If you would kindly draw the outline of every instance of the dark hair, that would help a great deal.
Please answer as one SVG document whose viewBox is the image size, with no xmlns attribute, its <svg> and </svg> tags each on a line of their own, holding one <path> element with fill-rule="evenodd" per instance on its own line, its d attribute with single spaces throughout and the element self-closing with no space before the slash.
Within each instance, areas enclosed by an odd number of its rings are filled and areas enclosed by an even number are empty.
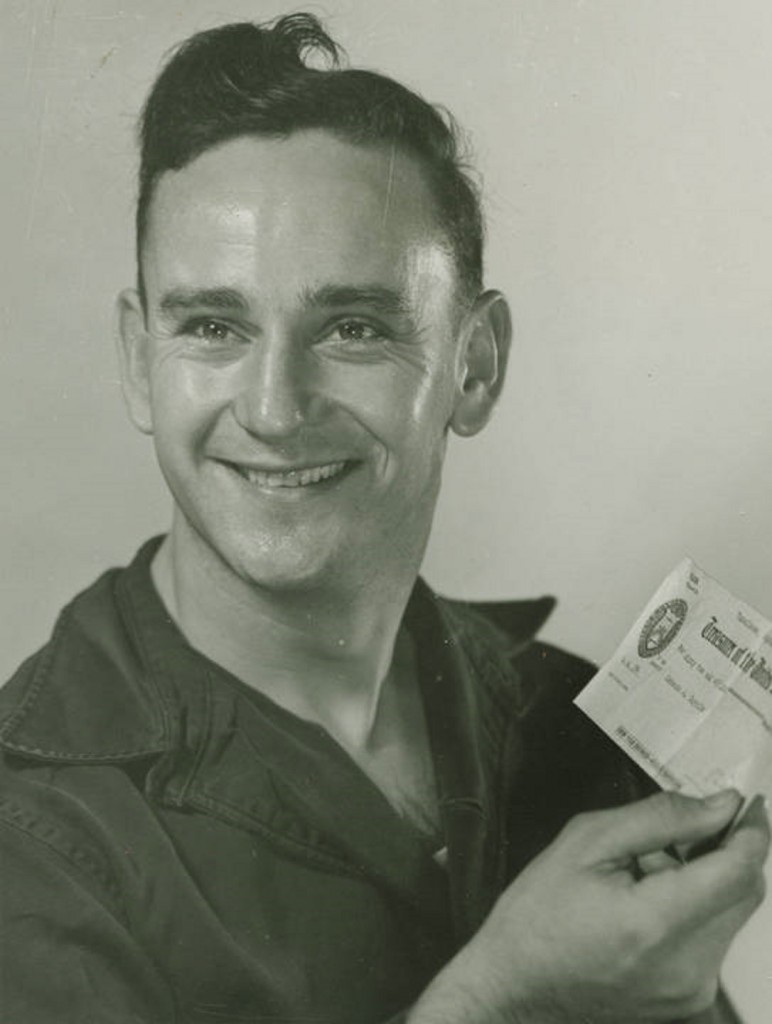
<svg viewBox="0 0 772 1024">
<path fill-rule="evenodd" d="M 323 128 L 355 144 L 395 144 L 418 159 L 422 165 L 455 256 L 463 289 L 475 296 L 482 287 L 483 224 L 478 193 L 463 164 L 458 128 L 452 117 L 397 82 L 376 72 L 340 67 L 341 51 L 312 14 L 296 13 L 264 25 L 237 23 L 198 33 L 180 45 L 161 72 L 145 104 L 140 123 L 141 157 L 136 225 L 140 292 L 143 292 L 140 253 L 155 183 L 165 171 L 181 169 L 209 148 L 242 135 L 285 137 L 302 129 Z M 321 68 L 307 63 L 308 57 L 323 58 Z"/>
</svg>

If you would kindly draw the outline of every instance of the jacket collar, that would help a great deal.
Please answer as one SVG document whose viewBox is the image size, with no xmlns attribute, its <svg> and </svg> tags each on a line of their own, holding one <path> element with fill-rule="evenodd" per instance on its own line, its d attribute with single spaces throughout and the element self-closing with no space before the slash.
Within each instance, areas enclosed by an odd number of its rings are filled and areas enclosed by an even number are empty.
<svg viewBox="0 0 772 1024">
<path fill-rule="evenodd" d="M 197 808 L 275 837 L 280 842 L 343 870 L 363 871 L 434 919 L 447 915 L 447 879 L 434 863 L 422 838 L 395 813 L 380 792 L 320 727 L 303 722 L 244 685 L 190 647 L 168 615 L 152 583 L 149 566 L 161 539 L 147 542 L 127 569 L 109 571 L 62 612 L 50 643 L 23 668 L 0 695 L 0 746 L 19 755 L 61 763 L 113 763 L 152 758 L 146 784 L 151 795 L 165 806 Z M 447 845 L 456 934 L 469 935 L 489 908 L 495 883 L 498 824 L 492 792 L 507 726 L 524 709 L 524 698 L 510 659 L 527 642 L 551 609 L 551 601 L 475 605 L 439 600 L 420 579 L 408 604 L 406 622 L 414 637 Z"/>
<path fill-rule="evenodd" d="M 157 537 L 143 546 L 128 570 L 109 570 L 61 611 L 49 642 L 21 667 L 0 693 L 0 745 L 5 749 L 39 759 L 73 763 L 116 762 L 161 753 L 170 747 L 169 709 L 162 681 L 146 658 L 133 605 L 126 598 L 133 581 L 144 574 L 161 540 Z M 161 605 L 161 615 L 170 629 L 172 624 Z"/>
<path fill-rule="evenodd" d="M 193 689 L 200 691 L 213 675 L 228 675 L 189 646 L 164 607 L 151 580 L 149 567 L 163 537 L 147 540 L 127 569 L 110 569 L 62 610 L 48 644 L 21 666 L 0 693 L 0 747 L 36 758 L 66 762 L 107 762 L 146 757 L 170 751 L 179 737 L 178 718 Z M 427 707 L 440 730 L 449 731 L 452 722 L 468 715 L 469 685 L 449 689 L 451 680 L 468 680 L 468 672 L 481 674 L 495 683 L 509 659 L 529 644 L 554 607 L 553 598 L 508 602 L 466 602 L 441 599 L 419 578 L 405 614 L 420 635 L 419 664 Z M 456 759 L 447 765 L 447 773 L 465 774 L 464 765 Z M 272 703 L 256 694 L 257 702 L 285 717 Z M 187 718 L 204 698 L 200 692 Z M 505 689 L 514 682 L 511 678 L 500 680 Z M 521 699 L 515 681 L 514 703 Z M 498 697 L 501 686 L 493 686 L 492 695 Z"/>
</svg>

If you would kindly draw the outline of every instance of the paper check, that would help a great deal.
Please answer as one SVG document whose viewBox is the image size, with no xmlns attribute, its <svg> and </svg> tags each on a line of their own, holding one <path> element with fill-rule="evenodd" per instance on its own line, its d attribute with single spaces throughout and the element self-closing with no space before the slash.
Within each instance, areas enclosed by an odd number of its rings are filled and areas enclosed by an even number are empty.
<svg viewBox="0 0 772 1024">
<path fill-rule="evenodd" d="M 575 703 L 664 788 L 700 797 L 733 785 L 748 799 L 761 792 L 772 799 L 772 624 L 686 558 L 663 583 L 616 652 L 577 697 Z"/>
</svg>

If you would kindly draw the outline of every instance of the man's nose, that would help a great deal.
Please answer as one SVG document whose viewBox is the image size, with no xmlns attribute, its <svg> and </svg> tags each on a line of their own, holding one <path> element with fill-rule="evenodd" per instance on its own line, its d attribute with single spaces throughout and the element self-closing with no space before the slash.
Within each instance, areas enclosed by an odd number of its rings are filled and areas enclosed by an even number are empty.
<svg viewBox="0 0 772 1024">
<path fill-rule="evenodd" d="M 299 349 L 288 336 L 272 336 L 256 340 L 241 365 L 237 390 L 233 403 L 234 416 L 239 424 L 251 434 L 268 441 L 290 436 L 307 423 L 320 403 L 315 391 L 314 373 L 309 354 Z"/>
</svg>

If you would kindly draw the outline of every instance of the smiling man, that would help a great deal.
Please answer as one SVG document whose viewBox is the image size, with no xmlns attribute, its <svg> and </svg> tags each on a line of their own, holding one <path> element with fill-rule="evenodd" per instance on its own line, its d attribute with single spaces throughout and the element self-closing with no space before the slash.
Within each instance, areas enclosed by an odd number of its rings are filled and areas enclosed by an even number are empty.
<svg viewBox="0 0 772 1024">
<path fill-rule="evenodd" d="M 271 26 L 231 25 L 196 36 L 178 51 L 159 77 L 144 111 L 138 213 L 138 286 L 119 296 L 121 372 L 131 419 L 151 437 L 174 503 L 170 532 L 146 544 L 128 569 L 110 571 L 65 608 L 50 643 L 23 666 L 2 693 L 3 1008 L 6 1019 L 26 1022 L 286 1021 L 535 1024 L 737 1020 L 717 985 L 722 960 L 735 933 L 758 903 L 768 838 L 764 813 L 756 807 L 724 843 L 683 867 L 663 851 L 720 833 L 739 806 L 733 791 L 705 801 L 644 793 L 644 785 L 613 747 L 574 712 L 570 700 L 592 671 L 588 664 L 533 639 L 550 601 L 474 605 L 437 598 L 417 576 L 431 525 L 448 435 L 473 435 L 485 426 L 500 391 L 507 362 L 511 319 L 503 296 L 483 288 L 480 202 L 461 166 L 453 128 L 433 107 L 387 77 L 338 67 L 336 47 L 312 16 L 292 15 Z"/>
</svg>

